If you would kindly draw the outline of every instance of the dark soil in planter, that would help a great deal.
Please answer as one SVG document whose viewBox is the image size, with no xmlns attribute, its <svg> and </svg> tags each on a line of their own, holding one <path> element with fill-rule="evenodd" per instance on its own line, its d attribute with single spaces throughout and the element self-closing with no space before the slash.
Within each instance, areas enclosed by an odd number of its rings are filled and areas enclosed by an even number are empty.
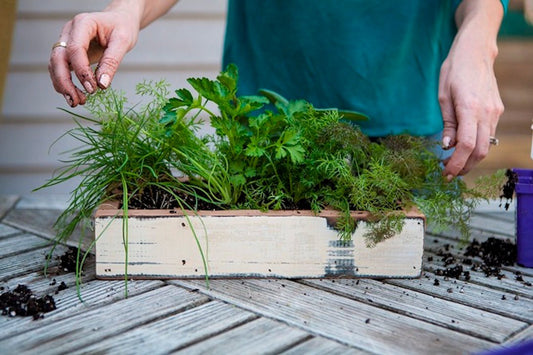
<svg viewBox="0 0 533 355">
<path fill-rule="evenodd" d="M 180 204 L 172 194 L 162 188 L 155 186 L 148 186 L 142 191 L 130 197 L 129 201 L 128 208 L 133 209 L 173 209 L 178 208 L 201 210 L 217 210 L 222 209 L 218 205 L 207 202 L 200 198 L 196 198 L 180 191 L 175 191 L 174 194 L 183 200 Z M 118 208 L 122 208 L 121 204 Z"/>
<path fill-rule="evenodd" d="M 173 193 L 177 196 L 182 199 L 181 205 L 171 193 L 157 186 L 148 186 L 142 191 L 131 196 L 129 200 L 128 208 L 133 209 L 145 209 L 149 210 L 158 209 L 186 209 L 212 211 L 213 210 L 221 210 L 228 209 L 220 205 L 209 202 L 199 196 L 198 197 L 187 194 L 182 191 L 174 191 Z M 306 201 L 301 201 L 297 204 L 290 204 L 286 203 L 283 207 L 284 210 L 306 210 L 311 209 L 311 205 Z M 122 204 L 119 204 L 119 208 L 122 208 Z M 118 200 L 122 201 L 121 196 Z"/>
<path fill-rule="evenodd" d="M 38 297 L 25 285 L 18 285 L 14 290 L 5 292 L 0 295 L 0 307 L 2 315 L 11 317 L 20 316 L 32 316 L 34 320 L 44 317 L 44 313 L 52 311 L 56 309 L 54 298 L 49 295 Z"/>
</svg>

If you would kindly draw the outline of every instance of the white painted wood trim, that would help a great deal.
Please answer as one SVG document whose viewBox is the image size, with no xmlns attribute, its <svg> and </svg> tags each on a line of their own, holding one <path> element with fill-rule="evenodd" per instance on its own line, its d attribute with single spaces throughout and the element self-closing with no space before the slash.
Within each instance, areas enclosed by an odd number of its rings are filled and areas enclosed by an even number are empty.
<svg viewBox="0 0 533 355">
<path fill-rule="evenodd" d="M 369 229 L 362 218 L 366 213 L 354 214 L 360 221 L 351 241 L 346 242 L 339 240 L 338 232 L 332 228 L 334 211 L 329 211 L 324 215 L 315 216 L 310 212 L 299 211 L 299 215 L 287 213 L 252 213 L 246 210 L 241 216 L 232 211 L 222 211 L 221 215 L 211 212 L 201 216 L 172 213 L 159 214 L 155 211 L 131 211 L 128 220 L 128 274 L 133 277 L 154 278 L 203 278 L 205 274 L 199 244 L 208 262 L 208 276 L 213 277 L 280 277 L 289 278 L 341 276 L 389 277 L 419 277 L 421 272 L 425 221 L 421 214 L 408 216 L 401 233 L 372 247 L 367 247 L 363 234 Z M 118 217 L 119 210 L 99 210 L 95 218 L 96 260 L 96 275 L 102 278 L 114 278 L 123 276 L 125 263 L 122 218 Z"/>
</svg>

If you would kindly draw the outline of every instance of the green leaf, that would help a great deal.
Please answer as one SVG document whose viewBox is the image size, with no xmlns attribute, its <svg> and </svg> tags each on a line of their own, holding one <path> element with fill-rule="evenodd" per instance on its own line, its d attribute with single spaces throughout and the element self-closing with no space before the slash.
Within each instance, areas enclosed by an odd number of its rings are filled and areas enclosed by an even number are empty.
<svg viewBox="0 0 533 355">
<path fill-rule="evenodd" d="M 168 111 L 164 113 L 166 114 L 158 121 L 163 125 L 172 124 L 176 121 L 176 113 L 172 111 L 168 112 Z"/>
<path fill-rule="evenodd" d="M 281 159 L 287 156 L 287 153 L 285 147 L 278 145 L 276 148 L 275 160 L 276 159 Z"/>
<path fill-rule="evenodd" d="M 256 169 L 251 167 L 247 167 L 244 173 L 245 176 L 249 178 L 251 177 L 255 177 L 257 174 L 257 173 Z"/>
<path fill-rule="evenodd" d="M 237 115 L 244 115 L 250 113 L 250 112 L 263 107 L 264 105 L 269 103 L 268 99 L 262 96 L 242 96 L 238 98 L 239 106 Z"/>
<path fill-rule="evenodd" d="M 265 155 L 266 151 L 264 148 L 253 144 L 249 144 L 245 150 L 245 156 L 260 157 L 264 155 Z"/>
<path fill-rule="evenodd" d="M 261 114 L 261 115 L 250 117 L 249 118 L 249 125 L 251 128 L 255 128 L 258 130 L 262 127 L 269 121 L 270 117 L 270 115 L 268 114 Z"/>
<path fill-rule="evenodd" d="M 289 103 L 289 102 L 286 98 L 279 94 L 271 90 L 263 89 L 259 89 L 259 93 L 264 96 L 273 104 L 280 104 L 283 108 L 284 106 L 286 107 Z"/>
<path fill-rule="evenodd" d="M 241 186 L 245 184 L 246 183 L 246 179 L 243 174 L 236 174 L 231 176 L 230 175 L 229 181 L 235 186 Z"/>
<path fill-rule="evenodd" d="M 297 145 L 295 146 L 289 147 L 285 147 L 285 148 L 288 152 L 293 163 L 300 163 L 304 161 L 305 154 L 305 150 L 301 145 Z"/>
<path fill-rule="evenodd" d="M 351 110 L 340 110 L 336 108 L 315 108 L 315 111 L 319 112 L 334 111 L 338 111 L 339 115 L 342 116 L 342 119 L 350 121 L 368 121 L 370 118 L 366 115 L 360 112 L 355 111 Z"/>
<path fill-rule="evenodd" d="M 184 88 L 183 88 L 175 91 L 176 95 L 180 98 L 183 103 L 187 105 L 191 105 L 192 104 L 194 100 L 193 96 L 190 91 Z"/>
<path fill-rule="evenodd" d="M 223 86 L 220 82 L 215 81 L 205 78 L 191 78 L 187 80 L 190 85 L 201 95 L 206 98 L 218 104 L 222 104 L 229 94 L 230 94 L 227 88 Z"/>
</svg>

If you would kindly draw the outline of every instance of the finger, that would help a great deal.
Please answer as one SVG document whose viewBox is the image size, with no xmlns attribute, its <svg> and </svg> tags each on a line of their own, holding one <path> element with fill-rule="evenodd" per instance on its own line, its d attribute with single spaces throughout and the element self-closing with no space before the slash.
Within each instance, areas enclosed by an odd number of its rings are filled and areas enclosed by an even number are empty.
<svg viewBox="0 0 533 355">
<path fill-rule="evenodd" d="M 115 32 L 112 33 L 107 47 L 104 52 L 102 57 L 98 64 L 96 71 L 96 76 L 99 87 L 104 89 L 109 87 L 121 62 L 131 45 L 131 41 L 127 40 L 125 36 L 121 36 Z"/>
<path fill-rule="evenodd" d="M 75 86 L 72 80 L 70 70 L 66 58 L 65 49 L 60 47 L 58 49 L 54 49 L 54 53 L 51 56 L 50 64 L 48 68 L 54 89 L 59 93 L 63 95 L 66 101 L 71 107 L 75 107 L 79 104 L 85 104 L 85 94 Z"/>
<path fill-rule="evenodd" d="M 477 130 L 477 120 L 471 116 L 469 117 L 467 112 L 458 113 L 458 115 L 462 115 L 461 120 L 462 124 L 458 126 L 455 145 L 455 150 L 446 165 L 443 174 L 449 179 L 460 174 L 476 147 L 478 131 Z"/>
<path fill-rule="evenodd" d="M 457 119 L 455 113 L 451 91 L 446 84 L 441 81 L 439 83 L 439 102 L 441 110 L 443 121 L 442 144 L 443 149 L 447 149 L 451 148 L 455 145 L 456 141 Z"/>
<path fill-rule="evenodd" d="M 489 139 L 491 130 L 488 125 L 479 125 L 476 140 L 476 146 L 474 150 L 468 159 L 464 166 L 459 175 L 464 175 L 468 173 L 472 168 L 487 156 L 489 152 L 490 144 Z"/>
<path fill-rule="evenodd" d="M 90 66 L 90 62 L 88 56 L 89 47 L 91 40 L 97 36 L 97 23 L 91 19 L 88 14 L 79 14 L 72 20 L 72 24 L 69 36 L 69 41 L 67 45 L 67 54 L 70 61 L 70 65 L 78 79 L 88 93 L 93 93 L 96 89 L 96 78 Z"/>
<path fill-rule="evenodd" d="M 54 89 L 59 93 L 63 95 L 68 105 L 74 107 L 78 105 L 79 101 L 79 97 L 77 89 L 71 79 L 70 69 L 67 58 L 66 49 L 61 46 L 55 46 L 51 51 L 48 67 L 50 76 Z M 70 31 L 71 22 L 69 21 L 63 28 L 58 42 L 68 42 L 68 35 Z"/>
</svg>

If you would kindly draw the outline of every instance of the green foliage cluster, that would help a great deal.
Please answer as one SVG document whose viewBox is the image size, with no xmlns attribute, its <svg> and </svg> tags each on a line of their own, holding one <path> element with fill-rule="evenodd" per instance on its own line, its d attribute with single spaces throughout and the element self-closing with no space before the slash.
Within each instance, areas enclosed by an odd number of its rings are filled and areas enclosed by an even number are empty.
<svg viewBox="0 0 533 355">
<path fill-rule="evenodd" d="M 449 183 L 443 178 L 440 160 L 429 150 L 430 142 L 420 138 L 404 135 L 370 139 L 360 131 L 356 122 L 367 118 L 360 113 L 316 108 L 305 100 L 288 101 L 274 92 L 263 90 L 256 96 L 238 96 L 238 72 L 236 66 L 230 64 L 216 79 L 192 78 L 187 81 L 194 91 L 179 88 L 171 99 L 165 82 L 138 84 L 137 93 L 150 98 L 148 103 L 137 108 L 127 108 L 125 94 L 111 90 L 101 91 L 89 97 L 86 105 L 93 117 L 85 117 L 72 113 L 77 127 L 66 133 L 84 144 L 79 149 L 71 151 L 65 167 L 43 187 L 54 185 L 75 177 L 82 178 L 80 185 L 73 191 L 70 205 L 58 219 L 59 242 L 68 237 L 79 223 L 87 220 L 98 206 L 107 200 L 122 199 L 125 214 L 131 200 L 154 188 L 169 194 L 178 206 L 185 209 L 197 209 L 199 203 L 208 203 L 219 209 L 310 209 L 317 212 L 325 208 L 338 209 L 342 215 L 337 226 L 342 238 L 350 238 L 357 224 L 350 216 L 350 210 L 370 211 L 373 217 L 367 243 L 372 245 L 400 231 L 404 223 L 399 211 L 416 207 L 426 214 L 428 221 L 440 226 L 456 225 L 468 236 L 466 225 L 470 212 L 482 194 L 467 187 L 459 178 Z M 197 133 L 201 119 L 207 115 L 216 133 L 200 137 Z"/>
</svg>

